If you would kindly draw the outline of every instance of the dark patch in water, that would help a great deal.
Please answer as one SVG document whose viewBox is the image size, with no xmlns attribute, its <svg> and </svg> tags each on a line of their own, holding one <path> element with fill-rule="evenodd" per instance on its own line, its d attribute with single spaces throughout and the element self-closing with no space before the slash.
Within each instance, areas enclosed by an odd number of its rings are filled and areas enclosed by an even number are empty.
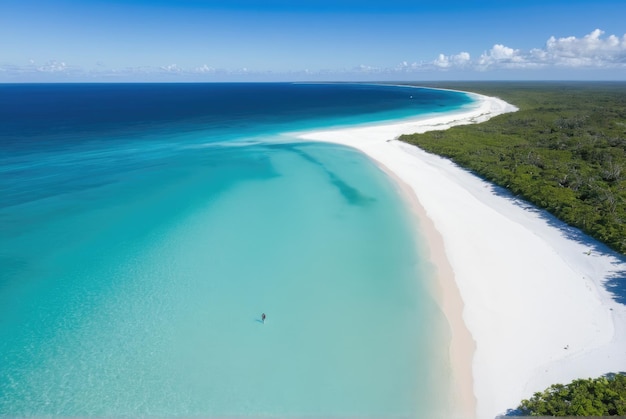
<svg viewBox="0 0 626 419">
<path fill-rule="evenodd" d="M 310 154 L 302 150 L 302 148 L 294 144 L 280 144 L 282 145 L 271 146 L 271 147 L 293 152 L 302 158 L 320 168 L 329 178 L 331 183 L 335 186 L 350 205 L 360 206 L 364 207 L 373 204 L 377 200 L 374 198 L 363 194 L 359 189 L 352 186 L 343 180 L 343 179 L 317 159 Z"/>
</svg>

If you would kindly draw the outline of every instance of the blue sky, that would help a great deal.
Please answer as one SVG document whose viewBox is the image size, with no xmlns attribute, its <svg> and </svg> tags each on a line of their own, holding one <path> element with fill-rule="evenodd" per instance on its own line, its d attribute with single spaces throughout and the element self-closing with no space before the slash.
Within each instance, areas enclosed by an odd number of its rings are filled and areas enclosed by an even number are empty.
<svg viewBox="0 0 626 419">
<path fill-rule="evenodd" d="M 584 0 L 502 0 L 498 1 L 396 0 L 256 0 L 0 0 L 0 82 L 61 81 L 250 81 L 333 80 L 563 79 L 626 80 L 626 0 Z"/>
</svg>

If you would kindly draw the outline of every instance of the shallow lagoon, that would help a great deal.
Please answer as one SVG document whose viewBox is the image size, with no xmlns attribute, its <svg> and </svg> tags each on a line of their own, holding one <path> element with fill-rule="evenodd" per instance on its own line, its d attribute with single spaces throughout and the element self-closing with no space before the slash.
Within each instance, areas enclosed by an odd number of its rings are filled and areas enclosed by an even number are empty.
<svg viewBox="0 0 626 419">
<path fill-rule="evenodd" d="M 18 126 L 3 141 L 6 203 L 0 211 L 3 271 L 0 284 L 0 412 L 15 415 L 109 416 L 130 415 L 403 417 L 423 415 L 438 409 L 447 373 L 446 323 L 429 293 L 434 283 L 424 244 L 415 238 L 415 228 L 393 182 L 372 162 L 355 150 L 326 144 L 298 142 L 277 130 L 322 127 L 323 118 L 292 121 L 292 115 L 282 121 L 251 123 L 238 134 L 194 116 L 165 123 L 136 123 L 128 130 L 81 127 L 81 141 L 64 136 L 63 126 L 46 139 L 43 133 L 28 133 L 29 147 L 17 141 Z M 352 122 L 408 112 L 399 106 L 376 113 L 346 115 Z M 261 312 L 268 314 L 265 325 L 260 320 Z M 339 121 L 328 117 L 328 125 Z"/>
</svg>

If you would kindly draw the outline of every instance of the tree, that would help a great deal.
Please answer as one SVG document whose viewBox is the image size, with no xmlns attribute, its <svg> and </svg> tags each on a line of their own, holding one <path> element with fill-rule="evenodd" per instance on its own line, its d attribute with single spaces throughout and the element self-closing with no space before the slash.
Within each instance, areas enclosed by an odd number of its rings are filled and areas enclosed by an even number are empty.
<svg viewBox="0 0 626 419">
<path fill-rule="evenodd" d="M 554 384 L 544 391 L 535 393 L 530 399 L 523 400 L 517 409 L 520 413 L 530 416 L 609 416 L 626 415 L 626 374 L 610 374 L 609 375 L 593 379 L 577 379 L 567 385 L 559 384 Z"/>
<path fill-rule="evenodd" d="M 529 82 L 449 83 L 433 86 L 476 92 L 499 97 L 519 107 L 518 112 L 501 115 L 479 124 L 457 126 L 445 131 L 432 131 L 420 134 L 402 136 L 401 140 L 414 144 L 425 150 L 448 158 L 487 180 L 508 189 L 514 194 L 548 211 L 563 221 L 579 229 L 625 255 L 626 249 L 626 83 L 535 83 Z"/>
</svg>

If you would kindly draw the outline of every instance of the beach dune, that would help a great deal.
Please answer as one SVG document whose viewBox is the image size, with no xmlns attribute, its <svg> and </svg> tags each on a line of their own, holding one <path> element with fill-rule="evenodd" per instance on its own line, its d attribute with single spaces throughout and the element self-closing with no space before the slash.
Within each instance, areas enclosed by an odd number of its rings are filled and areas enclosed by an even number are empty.
<svg viewBox="0 0 626 419">
<path fill-rule="evenodd" d="M 376 161 L 399 182 L 421 218 L 420 225 L 433 226 L 422 231 L 431 247 L 432 260 L 437 267 L 441 288 L 440 303 L 452 330 L 450 360 L 453 370 L 454 417 L 494 418 L 516 407 L 522 399 L 553 384 L 626 370 L 626 306 L 621 298 L 612 294 L 607 286 L 609 281 L 626 276 L 626 259 L 585 235 L 452 163 L 396 139 L 400 134 L 446 129 L 455 125 L 483 122 L 499 114 L 516 111 L 515 107 L 497 98 L 472 94 L 476 103 L 459 111 L 380 125 L 312 132 L 298 135 L 302 139 L 343 144 L 360 150 Z"/>
</svg>

